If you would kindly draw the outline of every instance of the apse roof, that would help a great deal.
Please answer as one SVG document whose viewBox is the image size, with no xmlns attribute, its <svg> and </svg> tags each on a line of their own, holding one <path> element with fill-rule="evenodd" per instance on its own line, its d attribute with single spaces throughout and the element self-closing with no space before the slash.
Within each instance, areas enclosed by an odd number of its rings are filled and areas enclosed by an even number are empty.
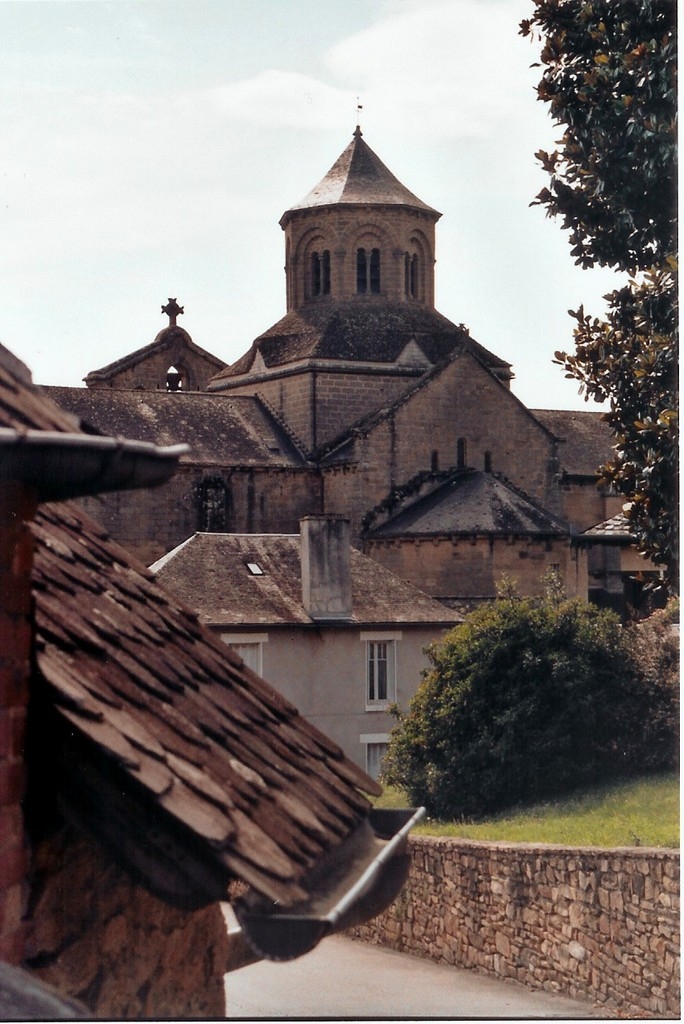
<svg viewBox="0 0 684 1024">
<path fill-rule="evenodd" d="M 418 198 L 398 180 L 362 138 L 362 132 L 357 125 L 352 140 L 320 182 L 299 202 L 287 210 L 280 222 L 283 227 L 293 212 L 308 209 L 339 204 L 348 204 L 406 206 L 426 212 L 437 218 L 442 215 Z"/>
<path fill-rule="evenodd" d="M 392 538 L 400 536 L 487 535 L 562 535 L 568 533 L 568 527 L 560 520 L 494 474 L 471 470 L 455 472 L 449 479 L 367 534 L 370 539 Z"/>
<path fill-rule="evenodd" d="M 53 387 L 44 387 L 43 391 L 63 409 L 77 417 L 86 428 L 100 433 L 133 437 L 159 444 L 190 442 L 190 453 L 181 460 L 196 465 L 232 464 L 246 466 L 290 467 L 303 465 L 305 460 L 283 427 L 255 396 L 212 395 L 201 392 L 179 392 Z"/>
<path fill-rule="evenodd" d="M 302 583 L 299 535 L 254 535 L 197 533 L 153 566 L 158 581 L 197 607 L 202 622 L 211 625 L 312 625 L 314 621 L 306 612 L 302 603 Z M 449 609 L 360 552 L 351 549 L 352 613 L 349 623 L 359 625 L 414 624 L 451 625 L 460 618 Z M 262 571 L 256 575 L 249 571 L 248 564 L 257 564 Z"/>
</svg>

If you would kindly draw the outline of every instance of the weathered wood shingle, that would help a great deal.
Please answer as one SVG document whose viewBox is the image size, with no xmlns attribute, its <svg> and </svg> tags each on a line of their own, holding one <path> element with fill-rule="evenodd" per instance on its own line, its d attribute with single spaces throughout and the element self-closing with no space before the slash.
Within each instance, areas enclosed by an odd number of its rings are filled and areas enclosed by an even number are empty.
<svg viewBox="0 0 684 1024">
<path fill-rule="evenodd" d="M 296 709 L 245 667 L 231 651 L 207 633 L 192 613 L 154 583 L 149 573 L 109 539 L 74 505 L 45 505 L 36 517 L 34 581 L 37 667 L 47 686 L 61 740 L 56 760 L 68 758 L 71 741 L 76 738 L 74 753 L 86 766 L 88 749 L 111 784 L 140 795 L 150 821 L 163 824 L 157 841 L 163 849 L 166 829 L 172 829 L 179 845 L 198 843 L 219 872 L 245 879 L 263 894 L 285 903 L 304 897 L 303 877 L 321 853 L 333 846 L 368 813 L 369 803 L 361 791 L 376 792 L 377 786 L 344 757 L 339 748 L 302 719 Z M 114 842 L 106 820 L 99 821 L 106 842 Z M 79 803 L 83 796 L 77 790 L 62 797 Z"/>
<path fill-rule="evenodd" d="M 285 905 L 308 898 L 307 876 L 324 854 L 334 850 L 369 815 L 368 797 L 380 788 L 343 755 L 342 750 L 303 719 L 295 709 L 198 623 L 198 616 L 156 583 L 151 573 L 72 503 L 42 504 L 32 525 L 35 544 L 32 578 L 35 668 L 31 691 L 30 754 L 33 800 L 52 806 L 53 800 L 158 895 L 189 908 L 227 897 L 230 878 L 242 879 L 265 897 Z M 6 359 L 0 363 L 0 428 L 77 434 L 78 423 L 31 384 L 23 366 Z"/>
</svg>

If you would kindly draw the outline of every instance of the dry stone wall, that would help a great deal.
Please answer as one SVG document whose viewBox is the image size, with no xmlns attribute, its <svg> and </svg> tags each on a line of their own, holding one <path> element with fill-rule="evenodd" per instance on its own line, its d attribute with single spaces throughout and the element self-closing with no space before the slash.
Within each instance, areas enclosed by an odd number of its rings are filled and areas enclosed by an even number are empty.
<svg viewBox="0 0 684 1024">
<path fill-rule="evenodd" d="M 409 878 L 397 901 L 379 917 L 351 931 L 354 937 L 461 967 L 470 968 L 576 998 L 584 998 L 619 1013 L 678 1018 L 680 1006 L 679 851 L 640 848 L 608 850 L 475 842 L 417 835 L 410 840 L 412 860 Z"/>
</svg>

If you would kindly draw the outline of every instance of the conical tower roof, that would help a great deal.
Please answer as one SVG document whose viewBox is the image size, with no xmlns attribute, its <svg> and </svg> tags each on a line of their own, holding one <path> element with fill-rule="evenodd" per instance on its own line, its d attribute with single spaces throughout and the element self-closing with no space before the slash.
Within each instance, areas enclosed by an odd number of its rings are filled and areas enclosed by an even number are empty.
<svg viewBox="0 0 684 1024">
<path fill-rule="evenodd" d="M 351 142 L 319 183 L 298 203 L 285 212 L 280 222 L 284 228 L 292 212 L 340 204 L 347 205 L 377 205 L 410 207 L 432 214 L 436 219 L 442 215 L 416 196 L 398 180 L 362 138 L 362 133 L 358 125 Z"/>
</svg>

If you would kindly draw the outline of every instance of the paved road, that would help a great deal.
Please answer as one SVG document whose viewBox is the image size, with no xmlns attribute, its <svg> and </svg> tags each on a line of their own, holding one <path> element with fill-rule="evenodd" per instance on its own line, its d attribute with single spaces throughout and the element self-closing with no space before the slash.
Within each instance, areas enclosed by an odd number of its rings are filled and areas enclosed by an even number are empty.
<svg viewBox="0 0 684 1024">
<path fill-rule="evenodd" d="M 470 971 L 455 968 L 339 936 L 324 939 L 312 952 L 297 960 L 286 963 L 260 962 L 226 975 L 227 1015 L 228 1019 L 323 1018 L 386 1018 L 397 1020 L 403 1017 L 479 1019 L 506 1018 L 596 1019 L 597 1011 L 595 1005 L 531 990 L 517 983 L 489 978 Z"/>
</svg>

